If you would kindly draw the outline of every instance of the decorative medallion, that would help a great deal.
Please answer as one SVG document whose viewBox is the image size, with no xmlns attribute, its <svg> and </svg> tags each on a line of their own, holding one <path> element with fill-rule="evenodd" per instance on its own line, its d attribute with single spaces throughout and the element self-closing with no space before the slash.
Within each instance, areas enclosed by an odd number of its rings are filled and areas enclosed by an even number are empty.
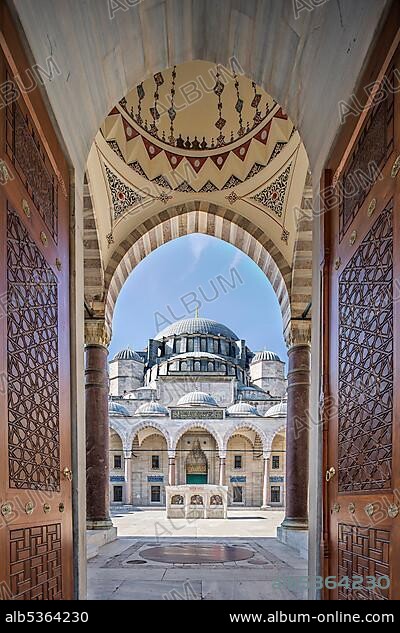
<svg viewBox="0 0 400 633">
<path fill-rule="evenodd" d="M 334 512 L 338 513 L 340 510 L 340 504 L 338 503 L 334 503 L 332 507 L 333 512 Z"/>
<path fill-rule="evenodd" d="M 355 230 L 353 230 L 351 234 L 349 240 L 349 244 L 353 246 L 357 238 L 357 231 Z"/>
<path fill-rule="evenodd" d="M 26 216 L 26 217 L 30 218 L 31 217 L 31 213 L 30 208 L 28 203 L 24 198 L 22 201 L 22 209 Z"/>
<path fill-rule="evenodd" d="M 335 268 L 337 271 L 340 267 L 341 263 L 341 258 L 339 257 L 338 256 L 335 260 Z"/>
<path fill-rule="evenodd" d="M 26 503 L 24 508 L 25 512 L 27 515 L 31 515 L 33 513 L 34 509 L 34 503 L 31 501 Z"/>
<path fill-rule="evenodd" d="M 232 206 L 239 198 L 235 191 L 233 191 L 229 193 L 230 194 L 224 197 L 229 201 L 229 202 Z"/>
<path fill-rule="evenodd" d="M 367 504 L 364 509 L 366 513 L 368 516 L 372 516 L 374 513 L 374 506 L 371 502 L 370 504 Z"/>
<path fill-rule="evenodd" d="M 368 217 L 371 217 L 373 214 L 376 208 L 376 204 L 377 204 L 376 198 L 372 198 L 368 206 L 367 213 Z"/>
<path fill-rule="evenodd" d="M 46 503 L 43 504 L 43 509 L 44 513 L 48 514 L 51 510 L 51 508 L 50 504 Z"/>
<path fill-rule="evenodd" d="M 349 503 L 348 507 L 348 511 L 352 514 L 354 514 L 356 509 L 355 505 L 352 501 L 351 503 Z"/>
<path fill-rule="evenodd" d="M 281 240 L 287 244 L 288 244 L 288 242 L 290 234 L 288 230 L 284 228 L 282 229 Z"/>
<path fill-rule="evenodd" d="M 1 505 L 1 510 L 0 508 L 1 514 L 2 516 L 7 517 L 11 515 L 12 511 L 12 504 L 10 503 L 5 503 Z"/>
<path fill-rule="evenodd" d="M 395 160 L 392 167 L 391 172 L 391 177 L 394 178 L 396 177 L 400 169 L 400 155 L 398 155 Z"/>
<path fill-rule="evenodd" d="M 397 504 L 393 503 L 394 504 L 390 504 L 390 505 L 387 512 L 388 512 L 388 516 L 391 518 L 394 518 L 398 516 L 399 512 L 399 507 Z"/>
</svg>

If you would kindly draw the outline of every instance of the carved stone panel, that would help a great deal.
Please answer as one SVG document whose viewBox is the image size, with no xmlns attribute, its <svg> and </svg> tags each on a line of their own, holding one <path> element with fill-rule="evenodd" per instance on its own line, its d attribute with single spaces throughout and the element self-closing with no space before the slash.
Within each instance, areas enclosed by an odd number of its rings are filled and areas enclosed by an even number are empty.
<svg viewBox="0 0 400 633">
<path fill-rule="evenodd" d="M 388 530 L 355 526 L 346 524 L 338 524 L 338 562 L 337 579 L 349 578 L 350 582 L 348 587 L 344 581 L 338 589 L 338 600 L 379 600 L 388 599 L 387 579 L 382 576 L 390 576 L 390 534 Z M 351 583 L 357 583 L 355 576 L 363 577 L 359 587 L 351 586 Z M 370 576 L 375 580 L 367 580 Z"/>
<path fill-rule="evenodd" d="M 36 245 L 15 213 L 9 208 L 7 220 L 7 331 L 8 435 L 9 483 L 12 488 L 36 489 L 58 491 L 60 486 L 59 384 L 58 333 L 58 296 L 57 279 Z"/>
<path fill-rule="evenodd" d="M 10 530 L 9 550 L 10 560 L 10 589 L 13 598 L 21 600 L 62 600 L 62 567 L 61 544 L 61 524 L 56 524 Z"/>
<path fill-rule="evenodd" d="M 339 381 L 338 398 L 339 404 L 338 448 L 339 492 L 348 492 L 387 489 L 391 487 L 392 465 L 393 366 L 393 254 L 392 201 L 378 218 L 341 274 L 339 280 Z"/>
</svg>

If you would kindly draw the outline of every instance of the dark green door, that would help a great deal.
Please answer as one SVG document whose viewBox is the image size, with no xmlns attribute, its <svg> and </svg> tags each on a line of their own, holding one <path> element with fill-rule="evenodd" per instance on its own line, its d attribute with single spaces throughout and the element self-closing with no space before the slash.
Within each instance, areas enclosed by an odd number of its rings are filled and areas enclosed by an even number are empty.
<svg viewBox="0 0 400 633">
<path fill-rule="evenodd" d="M 207 474 L 187 474 L 186 477 L 186 483 L 189 484 L 207 484 Z"/>
</svg>

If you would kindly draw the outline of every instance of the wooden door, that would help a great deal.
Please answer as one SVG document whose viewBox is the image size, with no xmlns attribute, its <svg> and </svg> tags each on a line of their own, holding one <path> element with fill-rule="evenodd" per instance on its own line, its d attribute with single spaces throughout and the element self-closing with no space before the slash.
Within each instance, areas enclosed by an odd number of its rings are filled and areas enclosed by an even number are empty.
<svg viewBox="0 0 400 633">
<path fill-rule="evenodd" d="M 0 15 L 0 71 L 1 75 L 0 132 L 1 153 L 0 174 L 0 504 L 0 599 L 72 599 L 72 511 L 70 471 L 71 458 L 69 335 L 69 224 L 68 169 L 40 95 L 39 85 L 45 79 L 28 63 L 7 10 L 1 2 Z"/>
<path fill-rule="evenodd" d="M 399 50 L 386 59 L 380 74 L 386 86 L 371 108 L 363 114 L 363 121 L 347 146 L 343 146 L 337 161 L 339 167 L 336 180 L 328 170 L 325 175 L 325 251 L 326 261 L 324 290 L 325 410 L 324 420 L 326 435 L 325 458 L 325 552 L 326 560 L 324 575 L 333 577 L 331 586 L 340 581 L 341 586 L 323 591 L 326 599 L 354 600 L 400 599 L 400 591 L 400 272 L 400 94 L 388 86 L 399 86 L 400 58 Z"/>
</svg>

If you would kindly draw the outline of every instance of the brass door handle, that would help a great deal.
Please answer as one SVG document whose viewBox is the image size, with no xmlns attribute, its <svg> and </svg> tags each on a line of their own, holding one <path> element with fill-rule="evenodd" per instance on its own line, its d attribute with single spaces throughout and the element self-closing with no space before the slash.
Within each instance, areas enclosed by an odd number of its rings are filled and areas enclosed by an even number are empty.
<svg viewBox="0 0 400 633">
<path fill-rule="evenodd" d="M 72 472 L 70 468 L 66 467 L 65 467 L 62 472 L 64 476 L 64 477 L 70 481 L 72 481 Z"/>
<path fill-rule="evenodd" d="M 335 468 L 332 465 L 326 472 L 326 473 L 325 477 L 327 482 L 328 482 L 335 476 L 336 472 Z"/>
</svg>

